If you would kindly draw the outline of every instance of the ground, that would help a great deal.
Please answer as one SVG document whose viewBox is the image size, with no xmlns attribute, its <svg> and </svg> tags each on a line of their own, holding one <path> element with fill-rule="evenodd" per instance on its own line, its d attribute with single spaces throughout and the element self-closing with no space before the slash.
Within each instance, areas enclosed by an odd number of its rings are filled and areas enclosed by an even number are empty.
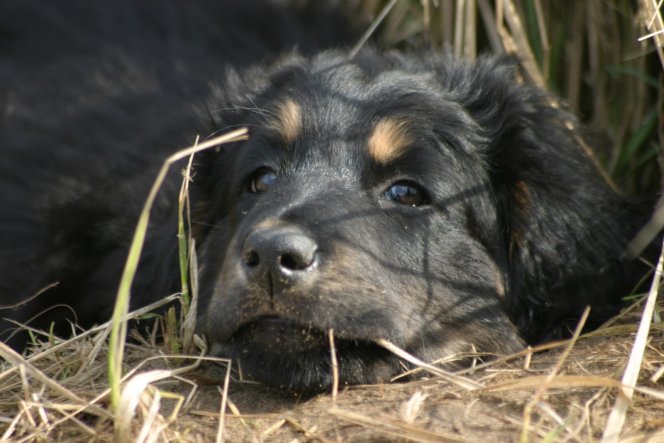
<svg viewBox="0 0 664 443">
<path fill-rule="evenodd" d="M 554 344 L 551 348 L 481 363 L 461 375 L 483 386 L 472 391 L 434 376 L 382 385 L 341 388 L 336 396 L 324 394 L 309 398 L 296 397 L 258 384 L 238 380 L 239 374 L 234 372 L 224 396 L 225 363 L 205 361 L 192 368 L 188 359 L 161 358 L 166 349 L 147 340 L 128 344 L 125 350 L 126 373 L 133 380 L 124 385 L 125 393 L 138 386 L 126 415 L 130 418 L 128 435 L 132 441 L 212 441 L 222 434 L 224 441 L 342 441 L 477 441 L 488 436 L 494 441 L 561 441 L 586 442 L 600 439 L 634 340 L 642 306 L 636 303 L 630 310 L 598 330 L 580 337 L 572 346 L 569 355 L 563 359 L 569 341 Z M 4 365 L 0 378 L 0 430 L 7 441 L 114 441 L 114 429 L 109 407 L 104 329 L 100 328 L 97 333 L 41 347 L 28 356 Z M 652 326 L 636 394 L 627 415 L 620 441 L 664 441 L 664 324 L 656 321 Z M 543 380 L 557 367 L 557 375 L 548 385 Z M 154 382 L 146 390 L 140 379 L 153 377 Z M 226 412 L 220 416 L 221 401 L 226 401 Z M 87 411 L 68 416 L 87 404 Z M 3 347 L 3 356 L 12 358 Z"/>
</svg>

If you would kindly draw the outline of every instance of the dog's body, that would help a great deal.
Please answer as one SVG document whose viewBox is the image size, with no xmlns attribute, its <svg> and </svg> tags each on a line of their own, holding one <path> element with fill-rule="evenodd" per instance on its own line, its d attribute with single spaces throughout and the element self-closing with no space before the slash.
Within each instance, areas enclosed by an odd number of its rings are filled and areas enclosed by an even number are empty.
<svg viewBox="0 0 664 443">
<path fill-rule="evenodd" d="M 516 80 L 516 67 L 510 59 L 488 57 L 471 64 L 428 51 L 406 55 L 365 49 L 351 59 L 345 51 L 324 51 L 309 58 L 293 53 L 254 68 L 241 68 L 272 50 L 287 50 L 290 40 L 269 49 L 266 36 L 240 56 L 210 36 L 209 28 L 175 35 L 208 36 L 206 51 L 182 58 L 188 39 L 148 41 L 156 51 L 169 42 L 171 50 L 147 59 L 156 64 L 120 61 L 145 55 L 142 39 L 114 34 L 119 43 L 109 46 L 109 66 L 85 72 L 76 59 L 61 68 L 48 65 L 65 98 L 55 98 L 41 77 L 33 95 L 24 76 L 40 74 L 17 54 L 9 76 L 16 83 L 3 93 L 0 260 L 7 277 L 0 284 L 4 305 L 14 304 L 56 280 L 60 284 L 8 314 L 21 322 L 54 303 L 71 304 L 83 325 L 108 317 L 135 220 L 156 170 L 168 150 L 190 144 L 197 133 L 205 136 L 248 126 L 250 139 L 196 155 L 191 191 L 194 233 L 200 261 L 200 330 L 208 336 L 216 353 L 238 359 L 246 376 L 298 390 L 321 390 L 331 383 L 328 331 L 333 329 L 343 383 L 382 382 L 399 371 L 398 360 L 374 343 L 384 338 L 429 361 L 460 351 L 503 353 L 520 349 L 523 337 L 531 343 L 564 334 L 589 304 L 594 325 L 613 314 L 641 271 L 622 259 L 624 248 L 643 220 L 636 209 L 607 186 L 582 148 L 572 116 L 558 108 L 544 92 Z M 175 191 L 181 178 L 173 173 L 154 212 L 154 221 L 133 291 L 134 307 L 178 290 Z M 100 75 L 90 93 L 77 92 L 94 73 Z M 208 106 L 194 118 L 185 102 Z M 63 314 L 41 316 L 41 327 Z M 243 69 L 227 72 L 228 62 Z M 121 82 L 110 82 L 116 68 Z"/>
</svg>

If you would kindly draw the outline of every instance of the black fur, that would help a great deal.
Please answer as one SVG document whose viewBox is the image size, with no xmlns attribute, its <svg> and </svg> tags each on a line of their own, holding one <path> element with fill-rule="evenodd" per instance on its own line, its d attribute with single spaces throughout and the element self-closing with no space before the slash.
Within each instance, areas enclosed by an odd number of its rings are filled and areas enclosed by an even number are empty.
<svg viewBox="0 0 664 443">
<path fill-rule="evenodd" d="M 643 219 L 636 208 L 609 188 L 581 147 L 574 117 L 554 105 L 547 93 L 518 80 L 518 66 L 508 57 L 484 57 L 473 63 L 430 51 L 403 54 L 366 49 L 350 60 L 346 51 L 330 50 L 309 56 L 299 54 L 326 47 L 330 40 L 318 41 L 287 12 L 259 28 L 243 26 L 211 2 L 114 2 L 102 21 L 104 31 L 94 37 L 72 26 L 62 7 L 46 4 L 25 29 L 13 21 L 25 3 L 13 2 L 7 14 L 0 13 L 2 76 L 0 266 L 4 274 L 0 287 L 4 305 L 16 304 L 54 281 L 59 285 L 5 315 L 23 323 L 53 303 L 69 304 L 83 326 L 107 319 L 136 217 L 159 164 L 168 152 L 191 143 L 196 135 L 218 134 L 237 127 L 249 127 L 250 140 L 197 154 L 191 194 L 200 267 L 200 326 L 219 355 L 237 358 L 248 377 L 297 390 L 323 390 L 332 382 L 327 331 L 334 329 L 343 383 L 368 383 L 386 380 L 400 370 L 399 361 L 373 342 L 385 338 L 428 361 L 471 348 L 490 353 L 515 352 L 526 341 L 535 342 L 565 335 L 587 305 L 591 305 L 593 326 L 615 313 L 642 270 L 622 258 L 625 247 Z M 134 308 L 177 290 L 176 197 L 180 175 L 171 175 L 158 203 L 133 294 Z M 386 118 L 407 122 L 409 147 L 397 158 L 382 165 L 368 154 L 367 143 L 376 124 Z M 285 102 L 297 104 L 301 118 L 294 138 L 287 139 L 270 124 Z M 92 26 L 91 2 L 69 2 L 76 23 Z M 54 320 L 63 325 L 63 311 L 53 310 L 30 323 L 45 328 Z M 416 193 L 415 206 L 394 200 L 399 191 Z M 254 67 L 246 66 L 278 51 L 287 54 Z M 157 3 L 168 6 L 168 14 L 151 14 Z M 54 38 L 64 42 L 54 55 Z M 189 112 L 189 104 L 198 105 L 198 114 Z M 288 51 L 299 40 L 300 52 Z"/>
</svg>

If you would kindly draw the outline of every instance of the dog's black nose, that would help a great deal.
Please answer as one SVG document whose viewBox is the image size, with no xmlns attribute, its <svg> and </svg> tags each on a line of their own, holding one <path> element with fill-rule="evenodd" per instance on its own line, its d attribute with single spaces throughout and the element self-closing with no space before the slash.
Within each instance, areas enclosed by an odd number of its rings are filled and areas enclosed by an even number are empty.
<svg viewBox="0 0 664 443">
<path fill-rule="evenodd" d="M 242 259 L 249 271 L 255 274 L 260 274 L 267 272 L 278 277 L 292 277 L 304 271 L 310 270 L 316 265 L 317 242 L 300 229 L 294 226 L 271 226 L 257 229 L 250 233 L 244 243 Z"/>
</svg>

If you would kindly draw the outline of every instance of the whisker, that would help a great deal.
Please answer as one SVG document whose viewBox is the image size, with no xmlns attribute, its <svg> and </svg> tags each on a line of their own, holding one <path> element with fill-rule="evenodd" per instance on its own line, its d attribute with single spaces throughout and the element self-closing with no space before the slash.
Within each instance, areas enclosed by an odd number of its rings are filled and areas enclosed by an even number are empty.
<svg viewBox="0 0 664 443">
<path fill-rule="evenodd" d="M 266 118 L 273 118 L 277 115 L 272 111 L 268 109 L 257 107 L 234 106 L 232 107 L 216 108 L 209 111 L 212 114 L 216 114 L 228 111 L 236 111 L 240 110 L 252 112 Z"/>
</svg>

